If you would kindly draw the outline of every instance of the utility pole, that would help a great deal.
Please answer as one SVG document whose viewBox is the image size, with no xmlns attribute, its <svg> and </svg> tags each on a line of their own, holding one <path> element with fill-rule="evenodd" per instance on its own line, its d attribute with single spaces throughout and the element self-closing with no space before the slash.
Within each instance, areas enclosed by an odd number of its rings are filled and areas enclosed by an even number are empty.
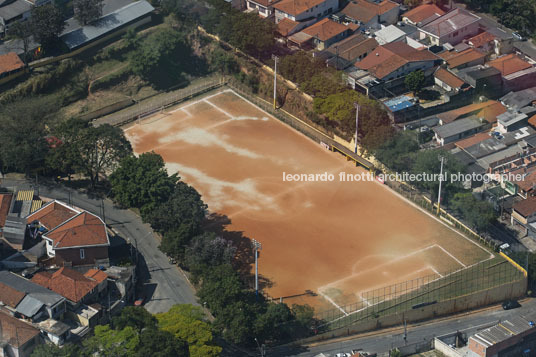
<svg viewBox="0 0 536 357">
<path fill-rule="evenodd" d="M 356 109 L 356 122 L 355 139 L 355 144 L 354 153 L 357 154 L 357 149 L 358 131 L 358 126 L 359 108 L 359 104 L 356 102 L 354 102 L 354 106 Z"/>
<path fill-rule="evenodd" d="M 255 258 L 255 285 L 256 299 L 258 299 L 258 251 L 261 250 L 262 250 L 262 244 L 255 239 L 252 239 L 252 245 L 254 250 Z"/>
<path fill-rule="evenodd" d="M 440 210 L 441 196 L 441 192 L 443 177 L 443 166 L 446 161 L 444 156 L 440 155 L 439 158 L 441 162 L 440 172 L 439 185 L 438 195 L 437 214 L 440 215 Z"/>
<path fill-rule="evenodd" d="M 407 344 L 407 323 L 405 318 L 404 320 L 404 342 L 406 346 Z"/>
<path fill-rule="evenodd" d="M 103 199 L 102 198 L 101 200 L 101 204 L 102 210 L 103 220 L 106 226 L 105 210 L 104 203 Z"/>
<path fill-rule="evenodd" d="M 256 343 L 259 350 L 260 354 L 261 357 L 265 357 L 265 346 L 264 344 L 260 345 L 256 337 L 255 339 Z"/>
<path fill-rule="evenodd" d="M 272 59 L 274 59 L 274 87 L 273 102 L 273 106 L 274 110 L 278 108 L 276 108 L 277 88 L 277 66 L 279 59 L 279 57 L 275 55 L 272 55 Z"/>
</svg>

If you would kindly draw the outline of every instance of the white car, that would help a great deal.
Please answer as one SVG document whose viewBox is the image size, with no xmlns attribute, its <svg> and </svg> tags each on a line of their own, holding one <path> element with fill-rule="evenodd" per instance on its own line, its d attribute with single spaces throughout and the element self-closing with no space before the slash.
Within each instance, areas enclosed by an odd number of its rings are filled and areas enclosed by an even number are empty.
<svg viewBox="0 0 536 357">
<path fill-rule="evenodd" d="M 338 353 L 334 356 L 337 357 L 349 357 L 353 356 L 349 353 L 344 353 L 345 352 L 341 353 Z"/>
</svg>

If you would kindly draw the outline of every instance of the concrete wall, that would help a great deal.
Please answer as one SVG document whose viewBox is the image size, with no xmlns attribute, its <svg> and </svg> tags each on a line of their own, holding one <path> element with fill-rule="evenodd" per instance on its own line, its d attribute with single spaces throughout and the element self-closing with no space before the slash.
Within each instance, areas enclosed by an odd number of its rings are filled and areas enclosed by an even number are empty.
<svg viewBox="0 0 536 357">
<path fill-rule="evenodd" d="M 399 14 L 399 8 L 398 6 L 394 8 L 383 14 L 379 16 L 379 19 L 380 23 L 385 24 L 389 24 L 389 25 L 397 23 Z"/>
<path fill-rule="evenodd" d="M 361 322 L 344 328 L 337 329 L 298 341 L 297 342 L 302 344 L 325 340 L 341 336 L 347 336 L 377 329 L 400 325 L 402 317 L 408 322 L 416 322 L 456 313 L 489 305 L 513 298 L 518 298 L 525 295 L 527 287 L 527 277 L 521 280 L 464 296 L 430 305 L 417 309 L 407 311 L 403 313 L 398 313 L 397 317 L 392 315 L 379 317 L 381 318 Z"/>
</svg>

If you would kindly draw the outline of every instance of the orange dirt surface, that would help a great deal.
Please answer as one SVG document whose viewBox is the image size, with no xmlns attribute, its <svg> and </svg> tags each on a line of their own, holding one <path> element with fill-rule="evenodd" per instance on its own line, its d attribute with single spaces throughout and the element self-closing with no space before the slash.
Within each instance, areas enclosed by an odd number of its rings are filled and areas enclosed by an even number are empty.
<svg viewBox="0 0 536 357">
<path fill-rule="evenodd" d="M 269 283 L 264 290 L 273 298 L 303 294 L 305 290 L 313 290 L 321 298 L 314 299 L 308 296 L 287 299 L 289 303 L 306 301 L 322 309 L 359 301 L 363 292 L 431 274 L 439 276 L 489 258 L 490 253 L 407 202 L 378 182 L 339 182 L 339 173 L 357 174 L 364 172 L 340 155 L 329 151 L 261 110 L 229 90 L 223 90 L 183 105 L 164 115 L 153 117 L 124 129 L 137 154 L 153 150 L 163 156 L 170 173 L 178 172 L 183 179 L 198 190 L 211 211 L 227 217 L 231 222 L 224 227 L 231 237 L 254 238 L 263 244 L 259 260 L 259 272 Z M 283 180 L 283 173 L 314 174 L 326 172 L 336 176 L 333 182 L 289 182 Z"/>
</svg>

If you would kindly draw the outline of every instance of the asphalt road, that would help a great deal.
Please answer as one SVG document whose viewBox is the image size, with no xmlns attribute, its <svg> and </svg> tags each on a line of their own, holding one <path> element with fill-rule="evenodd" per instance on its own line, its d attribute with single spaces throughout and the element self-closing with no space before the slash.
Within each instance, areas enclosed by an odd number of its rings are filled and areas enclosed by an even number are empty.
<svg viewBox="0 0 536 357">
<path fill-rule="evenodd" d="M 158 249 L 159 244 L 154 235 L 152 230 L 148 224 L 144 224 L 136 214 L 129 210 L 120 209 L 114 206 L 111 201 L 92 197 L 61 185 L 44 182 L 39 182 L 38 190 L 41 196 L 60 200 L 68 203 L 70 199 L 72 205 L 96 214 L 102 217 L 102 203 L 104 207 L 104 215 L 107 224 L 120 234 L 124 239 L 129 240 L 136 246 L 139 252 L 140 279 L 144 284 L 144 294 L 147 298 L 145 307 L 150 313 L 166 312 L 172 305 L 188 303 L 198 305 L 193 289 L 177 266 L 170 264 L 167 256 Z M 35 185 L 26 181 L 4 179 L 1 184 L 5 187 L 16 186 L 20 188 L 27 188 L 31 187 L 37 190 Z"/>
<path fill-rule="evenodd" d="M 536 321 L 536 299 L 528 299 L 522 303 L 521 308 L 505 311 L 499 306 L 492 307 L 481 311 L 451 317 L 437 321 L 433 321 L 407 327 L 407 345 L 431 340 L 435 337 L 458 331 L 467 331 L 471 334 L 514 316 L 522 316 L 529 320 Z M 295 348 L 282 348 L 268 352 L 265 356 L 315 356 L 321 353 L 332 356 L 340 352 L 348 352 L 352 349 L 360 349 L 364 351 L 380 353 L 387 353 L 389 349 L 404 346 L 404 330 L 402 326 L 380 333 L 375 333 L 364 337 L 348 338 L 333 342 Z"/>
</svg>

